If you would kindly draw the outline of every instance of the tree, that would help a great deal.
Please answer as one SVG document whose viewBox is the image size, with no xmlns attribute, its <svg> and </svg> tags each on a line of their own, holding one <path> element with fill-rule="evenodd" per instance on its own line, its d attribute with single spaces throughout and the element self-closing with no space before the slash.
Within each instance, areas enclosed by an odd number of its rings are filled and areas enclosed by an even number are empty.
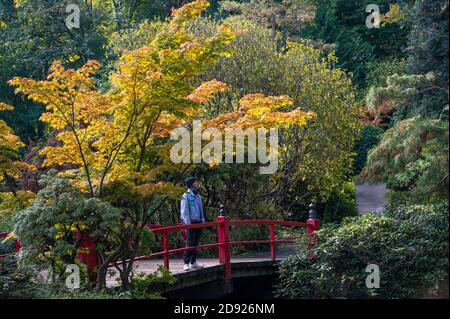
<svg viewBox="0 0 450 319">
<path fill-rule="evenodd" d="M 278 30 L 287 36 L 296 36 L 314 19 L 315 5 L 313 1 L 301 0 L 285 0 L 281 1 L 271 0 L 267 0 L 259 1 L 251 0 L 249 1 L 225 1 L 221 2 L 221 8 L 226 12 L 233 14 L 239 14 L 262 25 L 270 27 L 273 31 L 274 38 L 277 32 Z"/>
<path fill-rule="evenodd" d="M 38 122 L 43 109 L 38 107 L 15 96 L 13 91 L 5 82 L 16 76 L 27 76 L 36 79 L 44 79 L 53 61 L 60 60 L 74 67 L 80 66 L 92 58 L 102 56 L 102 47 L 105 41 L 103 30 L 109 30 L 104 26 L 107 22 L 105 12 L 89 5 L 89 1 L 34 0 L 36 1 L 22 0 L 24 1 L 2 1 L 0 8 L 0 41 L 2 45 L 0 49 L 0 100 L 15 106 L 15 111 L 5 117 L 8 123 L 14 127 L 16 132 L 24 142 L 35 141 L 43 137 L 45 127 Z M 68 14 L 65 10 L 68 4 L 79 4 L 81 12 L 80 29 L 70 29 L 65 25 L 65 20 Z"/>
<path fill-rule="evenodd" d="M 369 154 L 366 167 L 363 171 L 363 176 L 371 181 L 384 181 L 389 189 L 402 194 L 400 201 L 406 201 L 416 203 L 423 203 L 433 201 L 440 198 L 447 198 L 449 194 L 449 176 L 448 172 L 449 158 L 448 151 L 449 140 L 448 123 L 440 120 L 423 119 L 419 117 L 414 117 L 398 123 L 384 134 L 379 144 Z"/>
<path fill-rule="evenodd" d="M 417 1 L 410 6 L 410 10 L 404 10 L 405 20 L 410 21 L 407 51 L 407 59 L 404 71 L 385 74 L 386 82 L 374 85 L 369 91 L 366 99 L 369 110 L 375 117 L 375 123 L 385 122 L 383 124 L 394 124 L 399 121 L 416 116 L 422 116 L 426 118 L 446 118 L 448 111 L 448 16 L 448 1 Z M 393 123 L 382 119 L 390 116 L 394 119 Z"/>
<path fill-rule="evenodd" d="M 433 87 L 419 93 L 416 97 L 414 102 L 403 106 L 397 110 L 399 120 L 418 115 L 422 115 L 429 118 L 436 118 L 443 114 L 443 110 L 448 104 L 448 95 L 449 49 L 448 45 L 449 39 L 448 30 L 449 26 L 448 17 L 448 1 L 440 0 L 434 1 L 416 1 L 412 9 L 411 13 L 414 23 L 408 37 L 408 56 L 406 68 L 407 74 L 411 76 L 425 76 L 428 74 L 433 74 L 433 79 L 432 83 Z"/>
<path fill-rule="evenodd" d="M 20 174 L 20 167 L 17 162 L 13 161 L 17 158 L 17 153 L 23 145 L 18 137 L 14 135 L 12 130 L 4 121 L 0 120 L 0 182 L 4 181 L 9 189 L 14 195 L 16 192 L 15 186 L 13 184 L 13 179 L 18 177 Z M 1 102 L 0 107 L 0 111 L 6 111 L 4 110 L 12 111 L 13 108 Z"/>
<path fill-rule="evenodd" d="M 100 64 L 94 61 L 89 61 L 78 70 L 65 69 L 60 63 L 56 63 L 50 68 L 51 73 L 46 81 L 38 81 L 17 77 L 10 81 L 11 85 L 17 86 L 19 92 L 26 94 L 29 98 L 46 106 L 47 112 L 42 115 L 41 119 L 57 132 L 61 146 L 47 147 L 42 150 L 42 154 L 46 156 L 45 166 L 70 166 L 81 169 L 76 173 L 80 173 L 78 186 L 86 190 L 91 198 L 104 196 L 105 183 L 124 183 L 128 186 L 135 184 L 143 193 L 147 203 L 138 203 L 139 210 L 133 211 L 135 219 L 131 215 L 129 223 L 124 221 L 119 233 L 120 245 L 103 259 L 99 269 L 99 288 L 104 287 L 107 268 L 111 262 L 128 257 L 128 242 L 133 240 L 136 244 L 134 254 L 138 249 L 140 233 L 158 205 L 151 205 L 155 199 L 153 195 L 163 194 L 163 201 L 172 196 L 177 195 L 181 191 L 169 183 L 153 182 L 159 175 L 164 173 L 164 165 L 155 157 L 155 164 L 143 171 L 143 165 L 148 151 L 155 153 L 156 149 L 147 150 L 153 143 L 154 129 L 161 134 L 165 130 L 168 122 L 176 126 L 176 114 L 180 117 L 186 116 L 185 111 L 193 109 L 194 103 L 183 98 L 193 92 L 193 88 L 189 83 L 189 75 L 194 76 L 199 73 L 195 69 L 212 62 L 221 55 L 217 53 L 231 38 L 225 27 L 215 37 L 204 39 L 191 39 L 183 28 L 187 21 L 200 14 L 209 4 L 205 1 L 196 1 L 174 12 L 173 20 L 158 35 L 152 43 L 135 51 L 126 53 L 119 63 L 119 72 L 112 77 L 114 88 L 108 95 L 102 95 L 94 90 L 94 82 L 91 77 Z M 132 261 L 124 266 L 123 286 L 127 287 L 129 274 L 132 270 Z M 124 181 L 135 173 L 142 173 L 145 182 L 134 177 L 130 185 Z M 132 150 L 137 144 L 139 155 L 136 159 Z M 151 168 L 159 173 L 152 175 Z M 125 215 L 130 212 L 125 210 Z"/>
<path fill-rule="evenodd" d="M 14 182 L 21 174 L 23 170 L 33 169 L 33 167 L 24 162 L 18 161 L 19 157 L 18 152 L 24 145 L 20 140 L 13 132 L 12 130 L 4 121 L 0 120 L 0 181 L 5 183 L 7 188 L 14 196 L 18 196 L 16 186 Z M 4 103 L 0 103 L 0 111 L 12 111 L 14 108 Z"/>
<path fill-rule="evenodd" d="M 12 217 L 20 210 L 30 204 L 34 197 L 34 193 L 19 189 L 17 182 L 24 172 L 35 169 L 33 166 L 19 160 L 19 151 L 24 145 L 11 129 L 4 121 L 0 120 L 0 216 L 2 219 L 2 228 L 12 226 Z M 11 111 L 14 109 L 4 103 L 0 103 L 0 111 Z M 8 231 L 12 229 L 2 229 Z"/>
<path fill-rule="evenodd" d="M 420 100 L 423 100 L 424 95 L 430 96 L 428 92 L 434 92 L 434 101 L 435 115 L 440 118 L 445 117 L 448 110 L 448 100 L 449 92 L 447 88 L 439 86 L 436 75 L 432 72 L 422 75 L 401 75 L 395 74 L 387 77 L 387 87 L 371 87 L 366 97 L 366 104 L 370 113 L 374 118 L 373 122 L 377 125 L 388 122 L 385 118 L 391 116 L 395 111 L 403 106 L 409 108 L 409 114 L 428 115 L 424 109 L 417 106 Z"/>
<path fill-rule="evenodd" d="M 89 193 L 94 197 L 94 187 L 92 179 L 92 168 L 96 155 L 90 145 L 95 137 L 95 132 L 91 129 L 105 116 L 110 106 L 103 97 L 94 91 L 94 82 L 90 77 L 99 66 L 97 62 L 89 61 L 86 65 L 76 71 L 70 69 L 66 70 L 59 62 L 55 63 L 50 69 L 50 74 L 47 81 L 38 81 L 22 78 L 14 78 L 8 83 L 18 87 L 17 91 L 27 94 L 32 101 L 46 105 L 47 112 L 41 116 L 41 120 L 49 125 L 58 132 L 57 138 L 64 145 L 53 147 L 47 147 L 40 152 L 47 157 L 44 166 L 61 165 L 69 165 L 82 166 L 88 186 Z"/>
<path fill-rule="evenodd" d="M 111 264 L 119 271 L 123 289 L 129 289 L 129 277 L 133 270 L 133 262 L 139 249 L 143 230 L 152 217 L 169 198 L 178 199 L 184 189 L 176 185 L 183 173 L 190 168 L 189 164 L 175 164 L 170 161 L 169 152 L 171 145 L 169 135 L 173 129 L 190 122 L 203 112 L 201 104 L 206 102 L 216 94 L 226 89 L 226 85 L 217 81 L 206 81 L 196 87 L 193 83 L 205 69 L 231 53 L 229 47 L 235 35 L 227 24 L 218 25 L 212 33 L 198 34 L 189 30 L 188 23 L 197 18 L 209 7 L 209 1 L 197 0 L 174 11 L 171 20 L 159 30 L 147 45 L 132 51 L 125 52 L 119 62 L 118 69 L 111 77 L 112 86 L 109 92 L 102 94 L 96 90 L 92 76 L 99 65 L 97 61 L 89 61 L 77 70 L 67 69 L 57 62 L 50 68 L 51 72 L 47 80 L 39 81 L 17 77 L 11 80 L 10 84 L 17 87 L 17 91 L 26 95 L 33 101 L 44 104 L 47 111 L 40 117 L 57 135 L 60 145 L 45 147 L 41 152 L 46 158 L 44 165 L 59 167 L 88 199 L 105 201 L 122 212 L 120 220 L 110 228 L 108 238 L 101 241 L 102 247 L 98 249 L 100 260 L 97 289 L 105 288 L 107 271 Z M 242 110 L 226 115 L 239 126 L 252 125 L 260 127 L 287 126 L 293 123 L 305 125 L 310 116 L 298 110 L 279 112 L 279 108 L 293 105 L 289 97 L 268 97 L 260 95 L 249 95 L 241 101 Z M 95 210 L 92 214 L 101 214 L 100 210 Z M 69 211 L 77 209 L 75 204 Z M 70 222 L 70 215 L 66 223 Z"/>
<path fill-rule="evenodd" d="M 371 87 L 366 98 L 366 103 L 376 124 L 391 127 L 384 135 L 379 145 L 370 152 L 365 170 L 362 176 L 368 179 L 385 182 L 394 192 L 393 197 L 394 202 L 427 202 L 448 196 L 448 123 L 444 120 L 448 119 L 448 42 L 448 1 L 416 1 L 411 12 L 413 18 L 409 40 L 408 54 L 405 72 L 388 75 L 385 82 Z"/>
<path fill-rule="evenodd" d="M 287 95 L 292 98 L 294 106 L 299 106 L 303 111 L 315 113 L 316 117 L 306 126 L 293 126 L 285 130 L 280 130 L 280 164 L 278 172 L 260 184 L 257 197 L 259 201 L 267 201 L 268 206 L 274 205 L 287 214 L 294 213 L 300 218 L 298 211 L 306 211 L 306 207 L 312 199 L 325 202 L 334 191 L 342 189 L 342 183 L 352 178 L 352 153 L 354 142 L 358 135 L 360 107 L 355 100 L 355 92 L 350 80 L 343 70 L 336 68 L 336 58 L 331 52 L 328 56 L 308 43 L 289 41 L 285 50 L 278 52 L 276 44 L 273 40 L 271 30 L 244 19 L 232 17 L 230 23 L 239 34 L 234 43 L 232 56 L 222 60 L 207 72 L 206 77 L 213 77 L 229 85 L 231 89 L 216 96 L 206 106 L 211 118 L 217 114 L 234 111 L 238 101 L 243 96 L 256 92 L 272 96 Z M 243 207 L 228 207 L 232 210 L 241 211 L 243 215 L 253 211 L 253 199 L 247 205 L 242 202 L 242 196 L 237 197 L 241 199 L 232 200 Z M 197 28 L 206 30 L 212 27 L 209 22 L 195 24 Z M 225 196 L 234 196 L 232 191 L 224 191 Z M 247 180 L 242 180 L 242 188 L 246 189 Z M 282 110 L 287 111 L 292 109 L 286 105 Z M 241 189 L 237 184 L 234 189 Z"/>
<path fill-rule="evenodd" d="M 404 51 L 407 45 L 407 37 L 409 30 L 409 25 L 406 18 L 403 20 L 397 16 L 404 14 L 410 8 L 402 1 L 397 4 L 387 1 L 377 1 L 383 20 L 380 28 L 367 28 L 365 22 L 368 15 L 365 11 L 367 6 L 373 3 L 369 0 L 348 1 L 344 0 L 319 0 L 317 4 L 315 22 L 301 34 L 321 43 L 336 44 L 337 65 L 353 74 L 354 83 L 363 90 L 366 86 L 366 77 L 368 73 L 370 64 L 380 60 L 389 59 L 393 57 L 402 58 L 406 55 Z"/>
</svg>

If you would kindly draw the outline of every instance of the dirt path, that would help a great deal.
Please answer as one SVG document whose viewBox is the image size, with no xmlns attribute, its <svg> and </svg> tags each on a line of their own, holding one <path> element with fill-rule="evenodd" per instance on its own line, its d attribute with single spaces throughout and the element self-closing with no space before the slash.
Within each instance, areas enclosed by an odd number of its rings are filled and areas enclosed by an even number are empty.
<svg viewBox="0 0 450 319">
<path fill-rule="evenodd" d="M 370 185 L 367 183 L 365 184 L 357 185 L 357 191 L 356 195 L 357 205 L 358 211 L 360 215 L 370 212 L 381 212 L 386 203 L 385 195 L 389 191 L 384 184 L 376 184 Z"/>
</svg>

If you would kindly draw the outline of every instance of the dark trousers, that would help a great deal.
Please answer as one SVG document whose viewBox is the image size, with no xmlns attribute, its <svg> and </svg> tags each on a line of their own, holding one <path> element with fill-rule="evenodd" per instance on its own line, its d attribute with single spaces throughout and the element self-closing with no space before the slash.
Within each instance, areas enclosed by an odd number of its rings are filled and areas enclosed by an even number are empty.
<svg viewBox="0 0 450 319">
<path fill-rule="evenodd" d="M 186 247 L 191 247 L 198 246 L 200 238 L 201 233 L 201 229 L 190 229 L 186 231 L 187 234 Z M 185 251 L 184 256 L 184 263 L 187 264 L 191 263 L 192 264 L 196 262 L 197 254 L 197 250 L 195 249 L 196 250 L 191 250 Z"/>
</svg>

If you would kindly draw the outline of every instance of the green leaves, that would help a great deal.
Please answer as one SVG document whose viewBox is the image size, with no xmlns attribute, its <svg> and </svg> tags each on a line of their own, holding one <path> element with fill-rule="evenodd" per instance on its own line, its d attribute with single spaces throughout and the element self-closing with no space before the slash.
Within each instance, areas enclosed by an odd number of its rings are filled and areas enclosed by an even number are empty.
<svg viewBox="0 0 450 319">
<path fill-rule="evenodd" d="M 381 181 L 386 183 L 389 188 L 395 191 L 404 191 L 413 202 L 430 201 L 435 197 L 442 198 L 448 198 L 448 165 L 449 161 L 448 152 L 449 135 L 448 130 L 448 123 L 438 120 L 428 120 L 417 117 L 400 122 L 384 134 L 379 145 L 370 151 L 366 167 L 362 173 L 362 177 L 372 181 Z"/>
<path fill-rule="evenodd" d="M 436 205 L 403 206 L 382 215 L 369 214 L 359 217 L 349 219 L 340 227 L 326 226 L 318 233 L 319 243 L 315 250 L 316 258 L 312 259 L 305 253 L 290 257 L 282 263 L 280 270 L 280 281 L 276 290 L 280 296 L 291 298 L 421 298 L 427 294 L 429 288 L 435 292 L 446 276 L 445 269 L 448 265 L 448 203 L 443 202 Z M 372 263 L 380 266 L 380 289 L 367 289 L 365 283 L 367 274 L 365 270 L 367 265 Z"/>
<path fill-rule="evenodd" d="M 373 123 L 380 124 L 381 120 L 381 117 L 390 115 L 395 110 L 399 107 L 399 105 L 412 103 L 419 98 L 422 93 L 431 90 L 438 91 L 436 90 L 448 91 L 444 88 L 437 87 L 435 84 L 436 80 L 436 75 L 432 72 L 422 75 L 403 75 L 395 74 L 387 76 L 386 81 L 387 87 L 371 87 L 366 97 L 366 103 L 369 113 L 375 118 Z"/>
<path fill-rule="evenodd" d="M 222 60 L 207 72 L 206 78 L 214 78 L 228 84 L 231 89 L 219 95 L 205 106 L 210 117 L 238 110 L 238 101 L 243 97 L 256 92 L 268 96 L 290 96 L 292 103 L 283 103 L 280 111 L 290 112 L 297 108 L 305 112 L 312 112 L 317 115 L 306 125 L 292 125 L 280 131 L 283 140 L 279 174 L 275 175 L 272 180 L 276 191 L 272 198 L 283 206 L 284 211 L 294 207 L 298 210 L 314 196 L 318 199 L 326 201 L 334 191 L 342 188 L 342 183 L 346 181 L 350 175 L 353 145 L 360 127 L 358 119 L 361 109 L 355 99 L 355 91 L 350 79 L 343 70 L 336 68 L 336 56 L 332 54 L 325 54 L 307 42 L 297 39 L 288 41 L 285 48 L 280 49 L 278 44 L 284 41 L 279 33 L 274 37 L 270 30 L 244 18 L 233 17 L 226 21 L 238 35 L 232 47 L 232 56 Z M 204 21 L 196 26 L 199 30 L 208 30 L 214 26 L 211 22 Z"/>
<path fill-rule="evenodd" d="M 378 127 L 371 125 L 365 125 L 362 130 L 361 135 L 355 146 L 355 150 L 356 154 L 354 162 L 354 174 L 359 175 L 366 164 L 368 152 L 378 144 L 384 132 L 384 130 Z"/>
<path fill-rule="evenodd" d="M 76 253 L 79 247 L 79 243 L 76 239 L 76 232 L 80 232 L 82 237 L 91 236 L 100 244 L 106 239 L 110 230 L 118 224 L 123 212 L 117 208 L 113 208 L 109 203 L 103 202 L 98 199 L 85 199 L 84 195 L 75 188 L 70 180 L 57 176 L 55 172 L 50 172 L 39 181 L 45 188 L 38 193 L 33 203 L 19 212 L 15 218 L 15 233 L 20 238 L 24 252 L 22 259 L 27 262 L 51 261 L 52 266 L 56 260 L 66 263 L 74 263 Z"/>
<path fill-rule="evenodd" d="M 172 285 L 176 282 L 176 278 L 163 266 L 159 266 L 158 270 L 151 274 L 147 274 L 141 273 L 136 275 L 131 281 L 132 287 L 131 294 L 134 299 L 162 299 L 161 294 L 153 288 L 159 284 L 165 284 Z"/>
</svg>

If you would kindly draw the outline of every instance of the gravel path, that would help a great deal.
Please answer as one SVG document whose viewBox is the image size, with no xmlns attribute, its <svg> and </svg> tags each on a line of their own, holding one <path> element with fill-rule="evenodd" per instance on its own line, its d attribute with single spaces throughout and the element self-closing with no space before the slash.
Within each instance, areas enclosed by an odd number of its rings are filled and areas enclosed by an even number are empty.
<svg viewBox="0 0 450 319">
<path fill-rule="evenodd" d="M 357 186 L 357 191 L 356 196 L 358 212 L 361 215 L 365 214 L 369 212 L 381 212 L 386 203 L 385 195 L 389 191 L 384 184 L 375 184 L 371 185 L 367 183 L 363 184 Z"/>
</svg>

